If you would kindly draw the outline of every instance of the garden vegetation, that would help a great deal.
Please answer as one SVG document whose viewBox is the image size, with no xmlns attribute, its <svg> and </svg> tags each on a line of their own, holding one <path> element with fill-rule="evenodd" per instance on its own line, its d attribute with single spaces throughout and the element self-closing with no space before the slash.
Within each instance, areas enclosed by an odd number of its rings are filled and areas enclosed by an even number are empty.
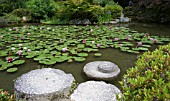
<svg viewBox="0 0 170 101">
<path fill-rule="evenodd" d="M 149 51 L 144 53 L 144 54 L 139 57 L 135 67 L 128 70 L 127 69 L 127 74 L 124 75 L 124 79 L 119 83 L 122 85 L 124 97 L 125 97 L 125 101 L 169 101 L 170 99 L 170 44 L 167 45 L 163 46 L 162 46 L 152 52 Z"/>
<path fill-rule="evenodd" d="M 109 21 L 114 19 L 120 17 L 122 10 L 123 10 L 121 6 L 116 3 L 112 0 L 1 0 L 0 3 L 0 13 L 0 19 L 10 22 L 40 22 L 56 24 L 78 24 L 90 22 L 91 23 L 95 22 L 96 23 L 101 23 Z M 24 19 L 22 18 L 25 17 Z"/>
</svg>

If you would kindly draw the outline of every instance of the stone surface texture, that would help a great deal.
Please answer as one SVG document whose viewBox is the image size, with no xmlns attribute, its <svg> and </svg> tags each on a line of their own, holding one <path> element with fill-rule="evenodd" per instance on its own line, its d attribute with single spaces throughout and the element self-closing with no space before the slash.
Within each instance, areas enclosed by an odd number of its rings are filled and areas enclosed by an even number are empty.
<svg viewBox="0 0 170 101">
<path fill-rule="evenodd" d="M 108 84 L 102 81 L 87 81 L 87 82 L 79 84 L 77 88 L 76 88 L 74 92 L 71 96 L 71 101 L 117 101 L 116 96 L 117 93 L 119 95 L 117 96 L 122 96 L 122 94 L 119 89 L 115 86 L 111 84 Z"/>
<path fill-rule="evenodd" d="M 69 91 L 74 80 L 74 78 L 71 74 L 67 74 L 62 71 L 58 69 L 46 68 L 41 69 L 33 70 L 25 74 L 24 74 L 15 81 L 14 86 L 16 94 L 17 100 L 30 101 L 60 101 L 61 99 L 65 99 L 65 98 L 69 92 Z"/>
<path fill-rule="evenodd" d="M 108 79 L 112 79 L 116 77 L 120 72 L 120 70 L 117 65 L 111 62 L 107 61 L 93 61 L 95 62 L 91 62 L 87 63 L 84 67 L 83 70 L 87 76 L 92 78 L 104 80 Z"/>
</svg>

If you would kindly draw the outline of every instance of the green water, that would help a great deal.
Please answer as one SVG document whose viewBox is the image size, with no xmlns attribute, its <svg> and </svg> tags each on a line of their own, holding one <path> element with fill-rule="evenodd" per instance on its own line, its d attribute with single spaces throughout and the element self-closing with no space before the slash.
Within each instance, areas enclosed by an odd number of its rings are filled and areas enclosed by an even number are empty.
<svg viewBox="0 0 170 101">
<path fill-rule="evenodd" d="M 111 83 L 115 85 L 119 88 L 121 89 L 120 85 L 118 83 L 122 78 L 123 74 L 126 73 L 126 69 L 130 68 L 134 66 L 137 59 L 137 55 L 128 53 L 122 52 L 117 49 L 109 48 L 105 49 L 100 49 L 100 53 L 102 53 L 102 56 L 100 57 L 94 57 L 93 53 L 90 53 L 85 62 L 75 62 L 69 63 L 65 62 L 63 63 L 59 63 L 55 65 L 51 66 L 51 68 L 61 69 L 67 73 L 72 73 L 78 83 L 84 82 L 88 80 L 94 80 L 89 78 L 83 73 L 83 68 L 86 63 L 93 61 L 110 61 L 118 65 L 121 70 L 121 72 L 116 79 L 109 81 L 106 82 Z M 14 80 L 18 77 L 27 72 L 31 70 L 44 67 L 43 65 L 39 65 L 36 61 L 35 63 L 32 59 L 27 59 L 26 63 L 25 64 L 18 67 L 19 68 L 17 72 L 13 73 L 8 73 L 5 71 L 0 71 L 0 88 L 7 90 L 8 90 L 11 92 L 13 92 L 14 84 Z M 148 33 L 152 35 L 165 36 L 170 36 L 170 26 L 164 25 L 149 24 L 137 23 L 132 23 L 128 24 L 119 24 L 115 26 L 121 26 L 128 27 L 132 29 L 136 30 L 140 32 L 144 32 Z M 155 46 L 150 49 L 152 50 L 154 49 L 158 46 Z"/>
</svg>

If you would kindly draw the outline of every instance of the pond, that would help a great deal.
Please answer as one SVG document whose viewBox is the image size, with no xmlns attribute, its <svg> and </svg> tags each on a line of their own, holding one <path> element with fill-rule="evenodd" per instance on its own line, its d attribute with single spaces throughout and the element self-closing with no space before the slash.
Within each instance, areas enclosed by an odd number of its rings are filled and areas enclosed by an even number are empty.
<svg viewBox="0 0 170 101">
<path fill-rule="evenodd" d="M 135 65 L 137 58 L 139 54 L 140 56 L 141 52 L 137 54 L 135 53 L 130 53 L 122 51 L 121 52 L 119 48 L 106 47 L 102 48 L 102 46 L 97 52 L 103 54 L 99 57 L 94 56 L 94 55 L 96 52 L 94 51 L 88 53 L 88 56 L 87 56 L 85 61 L 77 62 L 79 61 L 67 62 L 57 62 L 56 64 L 50 65 L 41 65 L 37 62 L 36 62 L 32 59 L 27 59 L 24 57 L 19 57 L 23 60 L 26 60 L 24 64 L 23 65 L 19 65 L 17 66 L 18 70 L 17 71 L 13 73 L 9 73 L 5 71 L 0 71 L 0 88 L 13 92 L 14 82 L 15 79 L 25 73 L 31 70 L 39 68 L 49 67 L 63 70 L 64 71 L 67 73 L 72 73 L 78 83 L 80 83 L 89 80 L 94 80 L 89 78 L 83 73 L 83 68 L 86 63 L 93 61 L 99 61 L 101 60 L 106 61 L 110 61 L 118 65 L 118 66 L 121 70 L 121 72 L 117 78 L 106 82 L 111 83 L 115 85 L 119 88 L 121 89 L 121 88 L 118 82 L 119 81 L 121 80 L 124 73 L 126 73 L 126 69 L 136 66 Z M 131 23 L 127 24 L 118 24 L 114 26 L 123 27 L 127 27 L 136 31 L 143 33 L 143 32 L 148 33 L 151 35 L 162 36 L 169 36 L 168 38 L 169 40 L 170 34 L 170 26 L 161 25 L 140 23 Z M 151 50 L 152 50 L 156 48 L 158 46 L 154 44 L 153 46 L 148 49 Z M 42 39 L 40 39 L 38 40 L 44 41 L 46 41 Z M 83 39 L 79 41 L 83 41 L 85 39 Z M 47 38 L 48 38 L 48 36 L 44 36 Z M 88 39 L 85 41 L 89 41 Z M 94 47 L 98 49 L 98 48 L 94 46 Z M 113 26 L 112 26 L 113 28 L 115 27 Z M 97 35 L 96 38 L 98 37 Z M 97 39 L 96 42 L 98 41 Z M 168 42 L 164 43 L 165 44 Z M 100 45 L 103 46 L 102 44 Z M 4 48 L 3 46 L 2 49 Z M 0 34 L 1 36 L 1 32 Z"/>
</svg>

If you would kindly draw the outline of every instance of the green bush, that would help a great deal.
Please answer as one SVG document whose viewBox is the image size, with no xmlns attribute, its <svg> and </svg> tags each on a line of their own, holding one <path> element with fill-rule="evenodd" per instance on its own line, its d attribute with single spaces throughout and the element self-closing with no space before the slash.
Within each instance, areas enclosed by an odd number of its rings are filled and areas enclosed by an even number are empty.
<svg viewBox="0 0 170 101">
<path fill-rule="evenodd" d="M 102 18 L 102 14 L 103 16 L 105 12 L 104 13 L 104 8 L 102 6 L 98 5 L 91 5 L 88 11 L 91 13 L 90 21 L 94 22 L 98 22 L 102 23 L 103 22 L 101 16 Z"/>
<path fill-rule="evenodd" d="M 40 19 L 38 20 L 43 19 L 44 19 L 48 17 L 52 17 L 55 13 L 55 9 L 54 2 L 53 0 L 31 0 L 27 2 L 27 10 L 28 8 L 31 12 L 32 17 L 36 19 Z"/>
<path fill-rule="evenodd" d="M 125 101 L 169 101 L 170 99 L 170 42 L 168 45 L 162 46 L 152 52 L 149 51 L 144 53 L 144 54 L 139 57 L 135 67 L 128 70 L 127 69 L 127 74 L 124 75 L 124 79 L 119 83 L 122 85 L 124 97 L 125 97 Z"/>
<path fill-rule="evenodd" d="M 27 9 L 19 8 L 20 9 L 16 9 L 12 11 L 12 14 L 17 16 L 20 17 L 27 16 L 31 16 L 31 12 Z"/>
<path fill-rule="evenodd" d="M 16 16 L 17 15 L 10 14 L 12 13 L 6 14 L 5 12 L 4 16 L 0 17 L 2 19 L 7 21 L 11 23 L 17 23 L 21 21 L 21 18 Z"/>
<path fill-rule="evenodd" d="M 71 3 L 75 5 L 79 5 L 83 3 L 85 1 L 83 0 L 66 0 L 69 1 Z"/>
<path fill-rule="evenodd" d="M 107 22 L 113 19 L 112 17 L 117 18 L 119 16 L 120 16 L 122 9 L 120 6 L 112 1 L 110 4 L 110 6 L 108 5 L 105 7 L 103 7 L 99 5 L 91 5 L 83 0 L 66 0 L 68 1 L 59 2 L 55 2 L 56 13 L 55 14 L 52 19 L 54 21 L 49 21 L 52 22 L 57 23 L 61 21 L 65 22 L 64 23 L 77 21 L 77 22 L 81 21 L 85 19 L 87 19 L 91 22 L 98 22 L 100 24 L 104 23 L 102 22 Z M 57 21 L 54 20 L 56 19 Z M 111 7 L 112 6 L 114 7 Z"/>
<path fill-rule="evenodd" d="M 29 1 L 27 0 L 0 0 L 0 16 L 4 14 L 2 13 L 9 13 L 13 11 L 14 9 L 26 7 L 25 6 L 26 1 Z"/>
<path fill-rule="evenodd" d="M 100 5 L 104 7 L 106 4 L 110 4 L 110 3 L 114 1 L 112 0 L 92 0 L 91 3 L 96 5 Z"/>
<path fill-rule="evenodd" d="M 2 91 L 4 90 L 0 89 L 0 101 L 13 101 L 13 96 L 8 93 L 7 91 Z"/>
<path fill-rule="evenodd" d="M 66 21 L 68 21 L 76 19 L 84 19 L 89 17 L 88 10 L 88 8 L 91 6 L 86 2 L 82 2 L 82 3 L 78 5 L 71 2 L 66 2 L 62 5 L 65 5 L 61 8 L 63 9 L 57 10 L 58 12 L 57 13 L 59 17 L 59 19 Z"/>
<path fill-rule="evenodd" d="M 121 6 L 116 3 L 114 4 L 108 4 L 105 6 L 105 10 L 108 11 L 110 11 L 113 19 L 115 19 L 121 16 L 121 13 L 123 9 Z"/>
<path fill-rule="evenodd" d="M 0 12 L 0 16 L 4 14 L 2 13 L 7 13 L 11 11 L 12 11 L 11 6 L 7 4 L 0 4 L 0 9 L 1 7 Z"/>
</svg>

